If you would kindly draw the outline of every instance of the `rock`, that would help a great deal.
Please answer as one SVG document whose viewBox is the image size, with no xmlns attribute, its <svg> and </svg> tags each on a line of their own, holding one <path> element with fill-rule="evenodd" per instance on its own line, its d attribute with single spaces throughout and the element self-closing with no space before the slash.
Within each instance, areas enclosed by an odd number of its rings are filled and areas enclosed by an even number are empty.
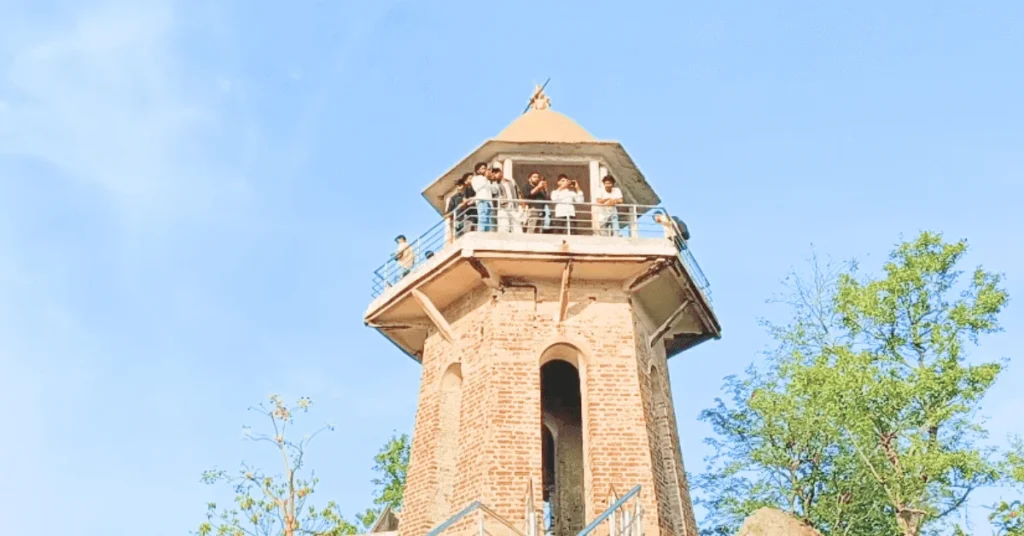
<svg viewBox="0 0 1024 536">
<path fill-rule="evenodd" d="M 822 536 L 815 529 L 789 514 L 772 508 L 761 508 L 749 516 L 744 522 L 736 536 Z"/>
</svg>

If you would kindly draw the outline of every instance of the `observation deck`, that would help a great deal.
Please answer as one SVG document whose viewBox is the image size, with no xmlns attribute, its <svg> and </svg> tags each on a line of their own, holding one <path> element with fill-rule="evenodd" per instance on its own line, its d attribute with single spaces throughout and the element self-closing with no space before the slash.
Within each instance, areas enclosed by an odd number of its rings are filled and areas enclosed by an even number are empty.
<svg viewBox="0 0 1024 536">
<path fill-rule="evenodd" d="M 409 254 L 393 255 L 374 271 L 371 284 L 371 302 L 364 316 L 365 323 L 381 332 L 413 359 L 420 360 L 428 331 L 444 315 L 439 313 L 467 293 L 483 285 L 498 290 L 514 287 L 530 287 L 530 281 L 562 281 L 564 291 L 570 279 L 621 283 L 622 290 L 660 328 L 657 336 L 665 338 L 668 357 L 720 335 L 720 326 L 712 308 L 710 283 L 698 264 L 690 245 L 663 206 L 620 204 L 612 209 L 592 203 L 574 203 L 574 217 L 556 218 L 554 201 L 513 200 L 507 203 L 523 214 L 534 208 L 544 216 L 532 233 L 525 225 L 504 230 L 481 230 L 463 213 L 450 214 L 408 243 Z"/>
</svg>

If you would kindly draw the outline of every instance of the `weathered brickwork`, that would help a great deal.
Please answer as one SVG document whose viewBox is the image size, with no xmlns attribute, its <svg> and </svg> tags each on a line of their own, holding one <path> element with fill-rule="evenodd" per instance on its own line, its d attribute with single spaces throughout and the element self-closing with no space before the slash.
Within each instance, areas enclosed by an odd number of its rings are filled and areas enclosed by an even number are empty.
<svg viewBox="0 0 1024 536">
<path fill-rule="evenodd" d="M 671 395 L 666 356 L 663 345 L 657 345 L 651 350 L 645 342 L 649 332 L 643 321 L 638 317 L 635 324 L 637 331 L 637 352 L 646 356 L 642 361 L 646 364 L 641 373 L 646 375 L 642 390 L 645 400 L 645 411 L 647 415 L 647 429 L 652 444 L 657 446 L 652 450 L 653 464 L 655 468 L 659 524 L 663 534 L 697 536 L 697 529 L 684 468 Z"/>
<path fill-rule="evenodd" d="M 451 511 L 454 497 L 454 487 L 458 461 L 459 429 L 461 414 L 461 398 L 462 394 L 461 377 L 461 363 L 452 363 L 447 366 L 441 380 L 441 393 L 439 417 L 440 423 L 438 430 L 439 435 L 437 452 L 438 466 L 438 498 L 434 512 L 436 516 L 443 516 Z"/>
<path fill-rule="evenodd" d="M 659 371 L 663 371 L 660 378 L 663 403 L 663 449 L 670 451 L 665 454 L 673 460 L 672 477 L 673 484 L 677 486 L 682 513 L 683 536 L 697 536 L 698 530 L 689 491 L 689 487 L 686 475 L 674 405 L 672 401 L 670 377 L 667 367 L 664 346 L 659 345 L 653 350 L 657 351 L 659 363 L 665 363 L 665 367 L 659 367 Z"/>
<path fill-rule="evenodd" d="M 659 372 L 655 361 L 656 357 L 647 347 L 648 330 L 638 316 L 634 315 L 635 350 L 639 358 L 640 389 L 644 404 L 646 431 L 652 448 L 651 455 L 654 474 L 657 510 L 648 512 L 656 516 L 661 534 L 679 534 L 678 521 L 678 493 L 673 494 L 673 489 L 670 470 L 672 461 L 664 456 L 663 430 L 658 419 L 661 399 L 658 380 Z"/>
<path fill-rule="evenodd" d="M 460 336 L 457 346 L 449 344 L 433 331 L 427 339 L 422 362 L 421 384 L 402 516 L 399 528 L 402 534 L 421 536 L 450 515 L 450 511 L 442 511 L 444 501 L 450 505 L 449 510 L 456 511 L 475 498 L 473 491 L 482 491 L 483 475 L 473 469 L 487 462 L 483 452 L 487 429 L 487 416 L 484 401 L 487 396 L 487 385 L 480 385 L 479 378 L 487 375 L 487 362 L 479 357 L 490 353 L 487 339 L 478 335 L 487 322 L 489 309 L 485 306 L 491 295 L 483 289 L 463 297 L 446 311 L 446 316 Z M 462 378 L 459 405 L 458 434 L 452 483 L 449 490 L 442 489 L 442 468 L 438 453 L 440 448 L 449 446 L 441 444 L 442 376 L 453 363 L 459 363 Z M 441 495 L 446 491 L 451 493 L 446 502 Z"/>
<path fill-rule="evenodd" d="M 581 380 L 585 498 L 585 518 L 589 521 L 608 507 L 609 493 L 613 489 L 620 495 L 640 483 L 646 534 L 696 536 L 666 378 L 664 352 L 647 350 L 646 326 L 638 320 L 620 284 L 572 281 L 568 318 L 559 326 L 554 320 L 558 307 L 559 281 L 536 281 L 534 287 L 493 290 L 482 286 L 443 311 L 459 340 L 452 345 L 431 331 L 424 348 L 422 382 L 400 531 L 403 536 L 421 536 L 476 499 L 519 527 L 524 523 L 527 486 L 532 482 L 537 510 L 541 508 L 542 458 L 540 370 L 542 359 L 564 359 L 578 367 Z M 461 370 L 458 425 L 442 416 L 455 405 L 454 398 L 442 394 L 442 376 L 456 362 Z M 442 440 L 444 430 L 458 429 L 458 441 Z"/>
</svg>

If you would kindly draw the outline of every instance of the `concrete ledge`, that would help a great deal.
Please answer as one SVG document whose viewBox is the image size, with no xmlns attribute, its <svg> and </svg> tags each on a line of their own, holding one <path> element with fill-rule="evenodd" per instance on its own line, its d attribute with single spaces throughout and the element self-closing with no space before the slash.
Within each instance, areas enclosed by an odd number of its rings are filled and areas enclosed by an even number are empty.
<svg viewBox="0 0 1024 536">
<path fill-rule="evenodd" d="M 459 258 L 479 257 L 533 258 L 576 256 L 590 256 L 611 258 L 622 257 L 675 257 L 678 253 L 673 243 L 663 238 L 632 238 L 583 235 L 572 235 L 478 232 L 471 232 L 446 245 L 427 261 L 417 266 L 396 284 L 385 289 L 367 308 L 364 317 L 380 309 L 409 288 L 414 288 L 444 265 L 454 262 Z"/>
</svg>

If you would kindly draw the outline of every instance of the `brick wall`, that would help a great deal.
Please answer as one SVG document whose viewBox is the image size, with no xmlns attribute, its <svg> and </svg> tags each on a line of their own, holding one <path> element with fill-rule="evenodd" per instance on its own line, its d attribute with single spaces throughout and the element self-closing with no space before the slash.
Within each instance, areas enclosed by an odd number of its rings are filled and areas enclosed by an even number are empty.
<svg viewBox="0 0 1024 536">
<path fill-rule="evenodd" d="M 485 463 L 486 457 L 483 451 L 487 430 L 481 423 L 487 422 L 485 403 L 488 387 L 479 380 L 487 375 L 486 362 L 478 357 L 489 353 L 488 340 L 478 334 L 487 322 L 489 309 L 485 305 L 490 299 L 490 294 L 482 290 L 465 296 L 445 311 L 446 316 L 461 337 L 457 345 L 448 344 L 432 330 L 425 344 L 422 366 L 421 384 L 400 527 L 400 534 L 421 536 L 455 512 L 476 499 L 482 489 L 484 475 L 475 469 Z M 459 363 L 462 378 L 458 423 L 459 435 L 456 442 L 455 468 L 450 486 L 441 482 L 442 466 L 438 455 L 439 449 L 449 447 L 449 442 L 441 443 L 442 375 L 453 363 Z"/>
<path fill-rule="evenodd" d="M 661 391 L 664 402 L 664 423 L 665 435 L 662 441 L 663 448 L 669 451 L 665 456 L 670 456 L 674 462 L 671 470 L 675 473 L 669 477 L 678 488 L 682 520 L 683 536 L 698 536 L 698 531 L 683 460 L 677 422 L 671 392 L 670 382 L 666 363 L 664 367 L 658 367 L 661 372 Z M 660 362 L 665 362 L 665 353 L 663 344 L 654 348 L 660 355 Z"/>
<path fill-rule="evenodd" d="M 438 467 L 438 497 L 434 511 L 435 518 L 442 518 L 452 511 L 459 449 L 462 387 L 461 382 L 461 364 L 453 363 L 446 367 L 441 379 L 439 408 L 438 445 L 436 455 Z"/>
<path fill-rule="evenodd" d="M 639 483 L 643 488 L 641 500 L 645 510 L 645 531 L 649 534 L 676 534 L 678 525 L 692 526 L 692 515 L 682 470 L 667 378 L 658 377 L 664 367 L 649 368 L 652 361 L 664 363 L 664 354 L 646 350 L 645 325 L 639 321 L 619 284 L 573 281 L 568 319 L 559 327 L 554 323 L 559 293 L 558 281 L 539 281 L 535 295 L 533 288 L 478 289 L 443 311 L 460 339 L 453 346 L 431 332 L 424 348 L 422 381 L 401 525 L 402 536 L 421 536 L 475 499 L 480 501 L 517 526 L 523 526 L 527 485 L 532 481 L 537 509 L 541 507 L 542 465 L 540 384 L 540 359 L 554 357 L 573 361 L 579 367 L 582 393 L 585 518 L 589 521 L 606 509 L 611 488 L 621 495 Z M 457 361 L 462 373 L 458 441 L 440 443 L 442 420 L 441 374 Z M 444 485 L 444 459 L 456 459 L 451 487 Z M 659 422 L 658 411 L 667 396 L 669 412 Z M 545 350 L 563 342 L 545 356 Z M 688 513 L 690 521 L 678 521 Z"/>
</svg>

